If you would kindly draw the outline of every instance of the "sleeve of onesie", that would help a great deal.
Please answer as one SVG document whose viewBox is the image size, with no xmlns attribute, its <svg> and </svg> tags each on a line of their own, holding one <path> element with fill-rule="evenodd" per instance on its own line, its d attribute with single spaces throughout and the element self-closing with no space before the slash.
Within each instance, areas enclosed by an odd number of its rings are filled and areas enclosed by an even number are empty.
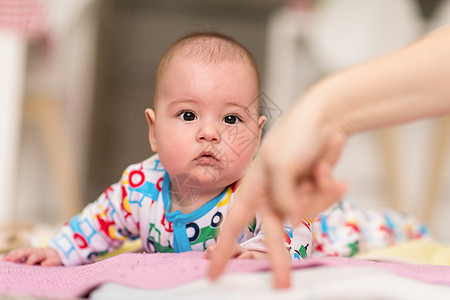
<svg viewBox="0 0 450 300">
<path fill-rule="evenodd" d="M 311 228 L 310 224 L 307 220 L 303 219 L 300 225 L 296 227 L 285 225 L 283 226 L 284 232 L 284 242 L 292 261 L 301 260 L 310 257 L 311 252 L 312 236 Z M 249 234 L 241 234 L 240 245 L 248 250 L 253 251 L 267 252 L 267 248 L 264 241 L 264 234 L 261 219 L 258 215 L 251 224 L 250 223 L 246 230 L 248 232 L 253 233 L 253 236 L 246 239 L 245 238 Z"/>
<path fill-rule="evenodd" d="M 424 223 L 412 215 L 397 211 L 376 208 L 364 210 L 359 208 L 350 201 L 346 199 L 342 199 L 317 216 L 313 224 L 313 241 L 314 245 L 313 256 L 336 256 L 351 257 L 359 253 L 378 249 L 394 245 L 398 242 L 429 237 L 430 235 Z"/>
<path fill-rule="evenodd" d="M 128 168 L 123 174 L 120 182 L 113 185 L 106 189 L 98 199 L 85 207 L 80 214 L 76 215 L 68 222 L 64 224 L 58 234 L 48 243 L 48 247 L 55 249 L 58 253 L 64 265 L 78 265 L 88 263 L 92 261 L 97 257 L 105 254 L 120 247 L 126 239 L 135 239 L 139 237 L 139 224 L 136 214 L 131 213 L 128 203 L 127 189 L 128 185 Z"/>
</svg>

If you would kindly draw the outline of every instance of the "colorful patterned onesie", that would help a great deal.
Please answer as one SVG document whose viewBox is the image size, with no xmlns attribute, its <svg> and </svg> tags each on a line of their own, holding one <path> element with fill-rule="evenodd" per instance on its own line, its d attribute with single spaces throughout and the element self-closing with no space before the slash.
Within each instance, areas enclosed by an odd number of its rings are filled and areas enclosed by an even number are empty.
<svg viewBox="0 0 450 300">
<path fill-rule="evenodd" d="M 237 191 L 234 184 L 225 188 L 223 192 L 195 211 L 185 215 L 179 211 L 169 212 L 171 203 L 170 194 L 170 179 L 156 154 L 142 163 L 131 165 L 124 172 L 120 182 L 111 186 L 94 202 L 85 207 L 81 213 L 72 218 L 47 245 L 58 252 L 64 265 L 78 265 L 90 262 L 97 257 L 120 247 L 126 239 L 134 240 L 141 237 L 143 249 L 149 253 L 162 252 L 203 251 L 209 246 L 214 244 L 224 219 L 236 196 Z M 309 224 L 305 221 L 299 227 L 293 228 L 285 225 L 286 245 L 292 259 L 302 259 L 310 256 L 312 235 Z M 259 218 L 255 218 L 254 222 L 243 231 L 238 241 L 244 248 L 251 250 L 265 250 L 261 222 Z"/>
<path fill-rule="evenodd" d="M 413 239 L 423 238 L 429 236 L 426 226 L 413 216 L 400 212 L 383 209 L 362 210 L 357 208 L 349 200 L 343 200 L 338 202 L 316 217 L 313 223 L 313 245 L 312 256 L 341 256 L 350 257 L 359 252 L 364 252 L 392 245 L 398 242 Z"/>
</svg>

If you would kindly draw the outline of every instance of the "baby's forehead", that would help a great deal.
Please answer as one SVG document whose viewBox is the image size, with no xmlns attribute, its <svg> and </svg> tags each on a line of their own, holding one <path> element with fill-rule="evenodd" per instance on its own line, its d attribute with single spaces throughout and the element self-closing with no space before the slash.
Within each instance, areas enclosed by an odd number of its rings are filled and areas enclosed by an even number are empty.
<svg viewBox="0 0 450 300">
<path fill-rule="evenodd" d="M 197 58 L 178 55 L 166 63 L 165 70 L 161 70 L 156 88 L 161 92 L 166 92 L 174 87 L 177 91 L 191 85 L 186 82 L 202 87 L 202 83 L 208 82 L 211 85 L 227 87 L 228 93 L 232 94 L 235 91 L 243 88 L 251 91 L 255 94 L 259 93 L 259 79 L 252 66 L 249 62 L 243 61 L 223 61 L 211 63 L 207 63 Z"/>
<path fill-rule="evenodd" d="M 201 105 L 202 100 L 206 104 L 217 105 L 216 109 L 234 106 L 242 106 L 252 111 L 259 108 L 259 97 L 258 80 L 248 64 L 241 62 L 223 62 L 212 65 L 207 65 L 200 61 L 196 61 L 188 58 L 181 58 L 176 60 L 172 61 L 166 72 L 160 77 L 159 92 L 155 95 L 154 102 L 155 108 L 157 102 L 162 102 L 166 105 L 175 106 L 183 104 L 188 104 L 193 107 Z M 234 73 L 238 73 L 235 78 Z M 200 100 L 198 101 L 188 101 L 190 100 Z"/>
<path fill-rule="evenodd" d="M 169 69 L 175 72 L 182 68 L 186 67 L 186 65 L 195 65 L 200 71 L 208 69 L 211 70 L 227 67 L 232 67 L 240 69 L 243 71 L 250 71 L 253 76 L 257 77 L 257 71 L 253 67 L 252 63 L 248 60 L 244 59 L 240 60 L 219 60 L 215 61 L 207 60 L 194 56 L 187 55 L 183 53 L 178 53 L 180 54 L 176 54 L 166 61 L 161 67 L 160 73 L 161 77 L 166 74 Z"/>
<path fill-rule="evenodd" d="M 244 72 L 250 76 L 254 77 L 257 81 L 257 74 L 252 67 L 251 63 L 247 61 L 234 61 L 230 60 L 214 62 L 206 62 L 194 57 L 189 57 L 180 55 L 174 57 L 165 65 L 165 69 L 161 73 L 161 79 L 170 79 L 167 75 L 171 76 L 175 74 L 179 74 L 182 70 L 186 70 L 190 72 L 215 72 L 221 70 L 235 70 L 235 72 L 244 73 Z M 169 74 L 169 69 L 170 71 L 170 75 Z"/>
</svg>

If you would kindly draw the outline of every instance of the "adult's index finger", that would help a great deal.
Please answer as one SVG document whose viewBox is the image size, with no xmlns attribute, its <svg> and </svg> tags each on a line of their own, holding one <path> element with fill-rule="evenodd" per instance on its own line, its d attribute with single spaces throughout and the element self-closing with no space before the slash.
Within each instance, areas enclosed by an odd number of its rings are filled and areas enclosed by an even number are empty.
<svg viewBox="0 0 450 300">
<path fill-rule="evenodd" d="M 271 268 L 274 276 L 274 284 L 277 289 L 290 288 L 290 274 L 291 266 L 289 256 L 283 239 L 284 233 L 282 221 L 283 219 L 274 211 L 269 208 L 271 207 L 266 207 L 263 211 L 262 215 L 263 219 L 264 232 L 265 240 L 268 251 L 271 264 Z"/>
<path fill-rule="evenodd" d="M 240 201 L 235 201 L 224 222 L 218 242 L 213 254 L 212 257 L 208 272 L 208 277 L 213 280 L 216 280 L 223 272 L 229 259 L 231 258 L 238 234 L 241 232 L 242 228 L 247 225 L 248 221 L 254 213 L 247 205 Z"/>
</svg>

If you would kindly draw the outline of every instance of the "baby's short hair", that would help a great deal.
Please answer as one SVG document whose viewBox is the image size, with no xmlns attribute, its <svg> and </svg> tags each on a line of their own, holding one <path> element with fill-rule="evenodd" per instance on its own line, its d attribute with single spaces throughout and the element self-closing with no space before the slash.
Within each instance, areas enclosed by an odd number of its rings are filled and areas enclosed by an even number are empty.
<svg viewBox="0 0 450 300">
<path fill-rule="evenodd" d="M 194 32 L 180 38 L 167 49 L 161 59 L 157 70 L 155 86 L 155 101 L 157 101 L 159 85 L 161 80 L 171 61 L 175 57 L 179 56 L 196 59 L 205 64 L 215 64 L 225 62 L 242 62 L 247 63 L 254 73 L 257 80 L 257 86 L 259 92 L 260 88 L 260 78 L 258 66 L 252 54 L 241 44 L 234 39 L 224 34 L 215 32 Z"/>
</svg>

